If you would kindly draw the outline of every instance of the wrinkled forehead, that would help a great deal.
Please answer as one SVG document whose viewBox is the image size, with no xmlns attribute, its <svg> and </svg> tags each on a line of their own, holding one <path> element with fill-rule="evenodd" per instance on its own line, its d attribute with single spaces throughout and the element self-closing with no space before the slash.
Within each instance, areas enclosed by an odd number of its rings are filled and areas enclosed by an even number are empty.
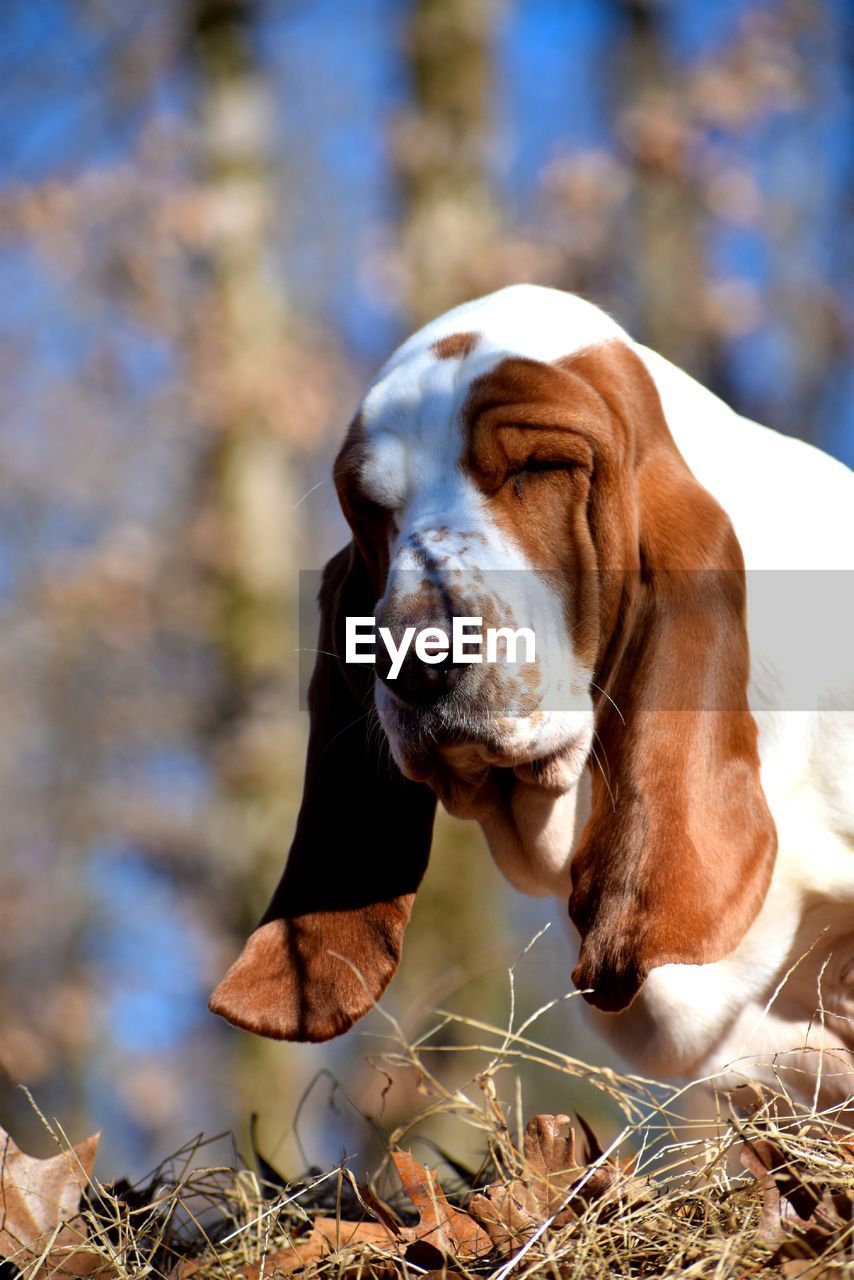
<svg viewBox="0 0 854 1280">
<path fill-rule="evenodd" d="M 445 497 L 465 447 L 464 410 L 473 385 L 491 374 L 508 358 L 525 358 L 550 363 L 610 339 L 627 336 L 607 314 L 581 298 L 534 286 L 515 286 L 451 311 L 421 329 L 396 351 L 381 370 L 362 404 L 359 427 L 364 447 L 359 477 L 368 495 L 389 509 L 399 508 L 412 498 L 440 488 Z"/>
</svg>

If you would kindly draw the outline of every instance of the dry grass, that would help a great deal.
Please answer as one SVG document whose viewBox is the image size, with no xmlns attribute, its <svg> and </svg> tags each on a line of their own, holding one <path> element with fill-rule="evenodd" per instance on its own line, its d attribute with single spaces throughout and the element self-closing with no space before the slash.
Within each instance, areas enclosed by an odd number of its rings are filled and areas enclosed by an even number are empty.
<svg viewBox="0 0 854 1280">
<path fill-rule="evenodd" d="M 246 1167 L 201 1168 L 199 1143 L 175 1155 L 143 1187 L 92 1186 L 78 1222 L 81 1243 L 74 1269 L 104 1276 L 258 1280 L 282 1272 L 318 1276 L 410 1277 L 432 1275 L 595 1279 L 599 1277 L 854 1277 L 854 1141 L 841 1111 L 798 1105 L 780 1079 L 775 1089 L 746 1086 L 741 1097 L 715 1092 L 711 1081 L 677 1089 L 575 1060 L 537 1041 L 533 1033 L 535 1015 L 511 1031 L 444 1014 L 430 1032 L 409 1044 L 389 1018 L 389 1046 L 379 1059 L 391 1072 L 416 1072 L 426 1105 L 403 1127 L 389 1135 L 389 1153 L 368 1187 L 359 1187 L 344 1166 L 285 1186 Z M 541 1063 L 570 1081 L 591 1083 L 623 1117 L 617 1137 L 601 1152 L 588 1134 L 587 1151 L 573 1151 L 565 1120 L 533 1121 L 526 1134 L 515 1104 L 501 1101 L 502 1090 L 513 1096 L 515 1070 L 522 1061 Z M 434 1203 L 418 1216 L 393 1173 L 393 1157 L 431 1117 L 450 1114 L 477 1133 L 484 1163 L 470 1179 L 440 1175 L 447 1197 L 428 1177 L 427 1194 Z M 446 1054 L 477 1053 L 478 1067 L 465 1088 L 448 1087 L 436 1063 Z M 447 1203 L 458 1208 L 457 1224 L 477 1220 L 478 1245 L 436 1228 Z M 689 1101 L 701 1087 L 712 1100 L 713 1118 L 702 1124 L 689 1115 Z M 27 1277 L 59 1274 L 46 1249 L 42 1261 L 29 1265 Z M 454 1045 L 443 1043 L 443 1031 L 453 1019 L 457 1024 Z M 469 1042 L 460 1046 L 460 1022 L 467 1028 Z"/>
</svg>

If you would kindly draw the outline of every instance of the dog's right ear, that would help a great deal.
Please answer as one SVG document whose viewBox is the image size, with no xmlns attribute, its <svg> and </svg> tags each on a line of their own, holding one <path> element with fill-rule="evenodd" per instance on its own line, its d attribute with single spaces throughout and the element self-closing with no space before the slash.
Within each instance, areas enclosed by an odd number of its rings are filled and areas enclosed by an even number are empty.
<svg viewBox="0 0 854 1280">
<path fill-rule="evenodd" d="M 343 1033 L 374 1006 L 396 971 L 415 894 L 428 862 L 436 800 L 428 786 L 404 780 L 392 758 L 373 711 L 373 667 L 343 663 L 345 617 L 372 615 L 376 596 L 365 563 L 353 542 L 326 564 L 320 594 L 321 621 L 317 657 L 309 691 L 310 731 L 303 797 L 294 839 L 282 878 L 260 923 L 211 997 L 210 1009 L 242 1029 L 280 1040 L 323 1041 Z"/>
<path fill-rule="evenodd" d="M 623 469 L 612 466 L 609 482 L 601 465 L 597 499 L 600 530 L 609 529 L 612 570 L 602 575 L 614 624 L 596 671 L 598 750 L 603 764 L 593 776 L 593 809 L 571 864 L 573 888 L 568 909 L 583 939 L 573 980 L 598 1009 L 616 1014 L 629 1006 L 653 968 L 669 964 L 705 965 L 730 956 L 759 913 L 768 891 L 777 852 L 777 832 L 762 786 L 757 727 L 747 698 L 750 667 L 745 560 L 729 516 L 691 472 L 670 431 L 655 382 L 636 353 L 617 343 L 604 344 L 572 365 L 598 387 L 629 447 Z"/>
</svg>

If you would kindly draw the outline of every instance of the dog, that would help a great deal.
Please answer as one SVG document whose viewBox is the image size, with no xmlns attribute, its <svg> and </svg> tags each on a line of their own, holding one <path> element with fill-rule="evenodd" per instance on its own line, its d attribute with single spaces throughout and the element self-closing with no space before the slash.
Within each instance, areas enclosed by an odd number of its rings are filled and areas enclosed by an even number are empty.
<svg viewBox="0 0 854 1280">
<path fill-rule="evenodd" d="M 773 1068 L 784 1054 L 811 1090 L 817 1046 L 834 1053 L 821 1095 L 832 1102 L 854 1093 L 854 690 L 850 576 L 854 563 L 854 473 L 815 447 L 747 420 L 666 359 L 637 343 L 606 313 L 580 296 L 519 284 L 456 308 L 421 329 L 392 355 L 369 388 L 334 464 L 334 480 L 353 539 L 324 570 L 317 660 L 309 691 L 310 733 L 303 800 L 287 865 L 262 921 L 212 996 L 210 1008 L 241 1028 L 275 1038 L 318 1042 L 341 1034 L 375 1005 L 396 969 L 413 898 L 426 867 L 437 798 L 454 815 L 477 820 L 500 871 L 521 892 L 563 897 L 579 943 L 572 975 L 600 1030 L 637 1069 L 666 1078 L 718 1074 L 748 1053 Z M 439 642 L 456 618 L 530 630 L 539 640 L 534 658 L 463 661 Z M 354 618 L 377 623 L 400 660 L 344 660 Z M 401 651 L 419 627 L 428 639 Z"/>
</svg>

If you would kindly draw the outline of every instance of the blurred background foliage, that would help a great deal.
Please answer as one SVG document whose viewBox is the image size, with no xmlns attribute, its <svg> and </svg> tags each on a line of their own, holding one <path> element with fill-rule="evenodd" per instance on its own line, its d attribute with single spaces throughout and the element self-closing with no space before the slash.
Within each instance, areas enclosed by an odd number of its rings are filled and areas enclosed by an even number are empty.
<svg viewBox="0 0 854 1280">
<path fill-rule="evenodd" d="M 37 1151 L 45 1140 L 19 1082 L 75 1137 L 104 1128 L 102 1174 L 140 1173 L 199 1130 L 233 1129 L 244 1148 L 249 1112 L 260 1112 L 262 1146 L 291 1173 L 352 1150 L 369 1159 L 373 1119 L 384 1129 L 418 1106 L 417 1082 L 402 1076 L 383 1099 L 386 1078 L 366 1060 L 387 1028 L 377 1014 L 331 1047 L 257 1043 L 211 1018 L 204 1001 L 267 900 L 286 850 L 299 798 L 306 724 L 296 696 L 297 570 L 318 567 L 346 536 L 328 478 L 330 459 L 371 372 L 412 326 L 459 301 L 517 279 L 580 290 L 747 413 L 854 462 L 850 317 L 854 11 L 842 0 L 172 0 L 6 0 L 0 32 L 0 622 L 0 1121 Z M 388 1005 L 412 1032 L 440 1005 L 500 1023 L 508 1017 L 507 967 L 547 920 L 556 922 L 519 968 L 519 1004 L 527 1010 L 571 987 L 559 908 L 519 898 L 499 879 L 471 825 L 444 820 Z M 559 1010 L 539 1034 L 578 1052 L 602 1052 Z M 558 1078 L 527 1075 L 528 1110 L 567 1107 Z M 466 1056 L 442 1069 L 465 1076 Z"/>
</svg>

